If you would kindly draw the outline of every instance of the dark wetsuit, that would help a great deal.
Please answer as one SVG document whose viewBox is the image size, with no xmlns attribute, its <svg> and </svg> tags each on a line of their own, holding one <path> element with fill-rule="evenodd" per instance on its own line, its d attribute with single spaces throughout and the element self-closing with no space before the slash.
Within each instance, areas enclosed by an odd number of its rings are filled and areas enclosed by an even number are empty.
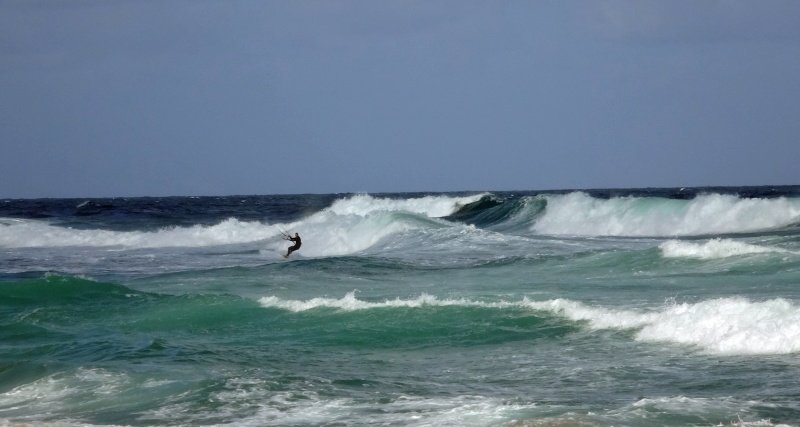
<svg viewBox="0 0 800 427">
<path fill-rule="evenodd" d="M 294 251 L 298 250 L 301 246 L 301 240 L 298 233 L 297 235 L 296 233 L 296 237 L 288 237 L 287 241 L 288 240 L 294 242 L 294 245 L 290 246 L 288 249 L 286 256 L 287 257 Z"/>
</svg>

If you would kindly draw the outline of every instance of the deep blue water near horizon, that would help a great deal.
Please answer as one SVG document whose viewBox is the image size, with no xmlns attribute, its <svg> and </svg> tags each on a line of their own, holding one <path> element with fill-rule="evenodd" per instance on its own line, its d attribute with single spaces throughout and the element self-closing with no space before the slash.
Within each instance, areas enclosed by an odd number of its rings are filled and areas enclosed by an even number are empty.
<svg viewBox="0 0 800 427">
<path fill-rule="evenodd" d="M 55 425 L 242 425 L 529 426 L 800 425 L 800 186 L 486 192 L 49 199 L 0 199 L 0 425 L 19 423 Z M 302 235 L 303 248 L 286 261 L 283 231 Z"/>
</svg>

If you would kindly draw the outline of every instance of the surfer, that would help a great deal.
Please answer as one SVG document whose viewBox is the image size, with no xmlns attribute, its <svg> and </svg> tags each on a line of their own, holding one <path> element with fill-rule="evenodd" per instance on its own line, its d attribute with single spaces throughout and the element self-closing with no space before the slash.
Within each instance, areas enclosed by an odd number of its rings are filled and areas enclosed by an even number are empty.
<svg viewBox="0 0 800 427">
<path fill-rule="evenodd" d="M 284 257 L 284 258 L 288 258 L 290 254 L 294 251 L 298 250 L 301 246 L 301 239 L 298 233 L 297 234 L 296 232 L 294 237 L 288 236 L 290 235 L 285 235 L 283 239 L 294 242 L 294 244 L 288 248 L 287 253 Z"/>
</svg>

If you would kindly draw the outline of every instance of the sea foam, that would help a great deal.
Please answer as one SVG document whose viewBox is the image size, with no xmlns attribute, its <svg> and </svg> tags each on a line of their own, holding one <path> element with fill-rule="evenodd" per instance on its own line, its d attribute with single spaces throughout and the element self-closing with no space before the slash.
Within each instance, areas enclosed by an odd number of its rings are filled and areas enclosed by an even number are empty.
<svg viewBox="0 0 800 427">
<path fill-rule="evenodd" d="M 675 240 L 666 241 L 659 245 L 664 257 L 669 258 L 683 258 L 714 259 L 746 255 L 772 253 L 793 254 L 795 253 L 781 248 L 750 244 L 729 239 L 720 239 L 719 238 L 709 240 L 703 243 L 690 242 Z"/>
</svg>

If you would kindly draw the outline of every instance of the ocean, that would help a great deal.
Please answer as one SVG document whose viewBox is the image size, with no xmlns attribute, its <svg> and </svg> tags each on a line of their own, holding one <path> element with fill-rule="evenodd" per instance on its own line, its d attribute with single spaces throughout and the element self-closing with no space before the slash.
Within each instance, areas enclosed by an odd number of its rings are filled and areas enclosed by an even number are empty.
<svg viewBox="0 0 800 427">
<path fill-rule="evenodd" d="M 0 425 L 103 426 L 633 426 L 800 425 L 800 186 L 545 191 L 0 200 Z M 303 247 L 286 260 L 284 232 L 301 234 Z"/>
</svg>

